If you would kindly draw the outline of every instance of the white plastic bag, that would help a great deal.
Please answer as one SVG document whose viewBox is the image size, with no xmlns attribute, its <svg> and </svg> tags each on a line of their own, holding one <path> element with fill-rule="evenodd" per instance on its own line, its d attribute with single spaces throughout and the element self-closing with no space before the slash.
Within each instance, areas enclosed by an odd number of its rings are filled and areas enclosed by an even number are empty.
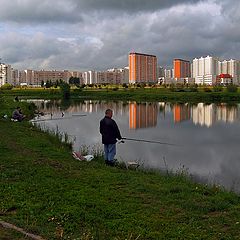
<svg viewBox="0 0 240 240">
<path fill-rule="evenodd" d="M 77 152 L 72 152 L 72 156 L 76 159 L 82 161 L 89 161 L 93 160 L 94 156 L 92 155 L 90 155 L 82 156 L 81 153 Z"/>
<path fill-rule="evenodd" d="M 92 155 L 85 155 L 87 156 L 82 156 L 87 160 L 85 161 L 89 161 L 93 160 L 94 156 Z"/>
</svg>

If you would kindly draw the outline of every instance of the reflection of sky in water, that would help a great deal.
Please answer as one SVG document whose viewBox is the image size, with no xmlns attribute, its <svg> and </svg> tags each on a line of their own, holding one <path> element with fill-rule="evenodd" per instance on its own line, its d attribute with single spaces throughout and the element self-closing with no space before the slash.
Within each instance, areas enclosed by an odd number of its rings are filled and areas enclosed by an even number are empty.
<svg viewBox="0 0 240 240">
<path fill-rule="evenodd" d="M 104 115 L 105 109 L 111 107 L 114 111 L 113 119 L 117 122 L 123 137 L 152 140 L 177 144 L 180 146 L 171 146 L 141 142 L 127 141 L 123 144 L 117 144 L 117 159 L 127 161 L 138 160 L 146 167 L 161 169 L 175 170 L 180 170 L 184 167 L 191 174 L 197 178 L 206 181 L 223 185 L 228 189 L 233 188 L 240 192 L 240 154 L 239 147 L 240 133 L 239 106 L 215 105 L 214 104 L 208 105 L 200 104 L 193 106 L 184 104 L 178 105 L 158 103 L 148 104 L 127 104 L 108 102 L 86 102 L 72 104 L 64 106 L 65 120 L 60 120 L 41 122 L 41 124 L 47 127 L 54 128 L 58 125 L 59 130 L 75 137 L 74 149 L 79 150 L 81 145 L 101 145 L 101 137 L 99 133 L 99 122 Z M 61 105 L 53 105 L 49 103 L 47 107 L 46 104 L 38 104 L 40 109 L 46 112 L 53 112 L 53 118 L 61 116 L 62 109 Z M 71 118 L 72 114 L 88 114 L 85 117 L 75 116 Z M 47 114 L 44 118 L 50 118 Z"/>
</svg>

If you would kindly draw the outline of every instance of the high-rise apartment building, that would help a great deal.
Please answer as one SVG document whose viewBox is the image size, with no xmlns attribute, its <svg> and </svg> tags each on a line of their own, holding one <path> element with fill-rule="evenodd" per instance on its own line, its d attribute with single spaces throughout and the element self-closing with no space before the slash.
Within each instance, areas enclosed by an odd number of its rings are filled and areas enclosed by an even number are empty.
<svg viewBox="0 0 240 240">
<path fill-rule="evenodd" d="M 118 70 L 121 72 L 122 78 L 121 84 L 125 83 L 126 84 L 130 83 L 129 82 L 129 67 L 125 67 Z"/>
<path fill-rule="evenodd" d="M 140 53 L 135 53 L 135 52 L 129 54 L 129 83 L 157 83 L 158 78 L 157 75 L 157 57 L 153 55 L 144 54 Z"/>
<path fill-rule="evenodd" d="M 34 71 L 32 70 L 26 69 L 28 70 L 24 70 L 26 78 L 26 81 L 27 85 L 34 85 Z"/>
<path fill-rule="evenodd" d="M 12 83 L 13 86 L 16 86 L 20 84 L 19 79 L 19 71 L 16 69 L 11 69 L 11 73 Z"/>
<path fill-rule="evenodd" d="M 168 79 L 173 78 L 174 75 L 172 74 L 174 73 L 173 69 L 164 69 L 164 78 L 170 78 Z"/>
<path fill-rule="evenodd" d="M 92 71 L 87 71 L 83 73 L 83 83 L 86 84 L 96 84 L 97 82 L 97 72 L 90 70 Z"/>
<path fill-rule="evenodd" d="M 173 63 L 174 69 L 174 77 L 179 79 L 182 78 L 187 78 L 191 77 L 191 70 L 190 72 L 191 66 L 190 61 L 185 60 L 181 59 L 174 59 Z"/>
<path fill-rule="evenodd" d="M 198 59 L 196 57 L 193 61 L 192 70 L 192 77 L 195 78 L 195 83 L 198 84 L 203 84 L 212 85 L 216 83 L 216 79 L 218 74 L 218 58 L 217 58 L 209 56 L 205 57 L 202 57 Z"/>
<path fill-rule="evenodd" d="M 218 66 L 218 70 L 219 74 L 227 74 L 231 75 L 232 79 L 234 84 L 239 84 L 240 80 L 240 62 L 239 60 L 235 60 L 231 59 L 229 60 L 219 61 Z"/>
<path fill-rule="evenodd" d="M 164 68 L 162 66 L 158 66 L 158 78 L 164 78 Z"/>
<path fill-rule="evenodd" d="M 19 83 L 20 85 L 24 84 L 25 85 L 26 84 L 27 86 L 26 78 L 26 74 L 24 70 L 20 70 L 22 71 L 19 71 Z"/>
<path fill-rule="evenodd" d="M 7 83 L 12 84 L 11 79 L 12 79 L 11 76 L 11 65 L 3 64 L 5 63 L 0 63 L 0 87 L 5 84 Z"/>
</svg>

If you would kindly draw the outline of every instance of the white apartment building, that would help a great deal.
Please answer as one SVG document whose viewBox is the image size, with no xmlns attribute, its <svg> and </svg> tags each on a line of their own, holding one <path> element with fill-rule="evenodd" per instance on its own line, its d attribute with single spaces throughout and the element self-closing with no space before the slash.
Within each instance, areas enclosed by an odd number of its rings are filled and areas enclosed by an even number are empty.
<svg viewBox="0 0 240 240">
<path fill-rule="evenodd" d="M 125 83 L 128 84 L 129 82 L 129 67 L 123 67 L 125 68 L 121 68 L 117 69 L 118 68 L 109 69 L 106 71 L 101 71 L 97 72 L 93 71 L 88 71 L 83 73 L 83 83 L 86 84 L 121 84 Z"/>
<path fill-rule="evenodd" d="M 15 86 L 19 85 L 20 84 L 19 79 L 19 71 L 16 69 L 11 69 L 11 75 L 12 85 Z"/>
<path fill-rule="evenodd" d="M 87 72 L 83 72 L 82 76 L 83 80 L 83 83 L 86 84 L 96 84 L 97 82 L 97 72 L 93 71 L 85 71 Z"/>
<path fill-rule="evenodd" d="M 12 84 L 11 71 L 11 65 L 3 64 L 5 63 L 0 63 L 0 87 L 5 84 L 10 83 L 8 84 Z"/>
<path fill-rule="evenodd" d="M 171 69 L 164 69 L 164 77 L 167 78 L 173 78 L 173 70 Z"/>
<path fill-rule="evenodd" d="M 27 85 L 34 85 L 34 71 L 32 70 L 26 69 L 28 70 L 24 70 L 25 74 L 26 80 Z"/>
<path fill-rule="evenodd" d="M 218 66 L 218 70 L 219 74 L 228 74 L 232 76 L 233 82 L 235 84 L 239 84 L 240 82 L 240 61 L 238 60 L 231 59 L 229 60 L 219 61 Z"/>
<path fill-rule="evenodd" d="M 129 83 L 129 67 L 124 67 L 126 68 L 118 68 L 108 69 L 107 72 L 107 81 L 108 83 L 117 84 Z"/>
<path fill-rule="evenodd" d="M 198 84 L 203 84 L 212 85 L 216 83 L 216 79 L 218 74 L 219 74 L 218 67 L 218 63 L 219 59 L 214 57 L 208 56 L 206 57 L 202 57 L 198 59 L 196 57 L 193 61 L 192 68 L 192 77 L 195 78 L 195 83 Z"/>
<path fill-rule="evenodd" d="M 174 78 L 174 69 L 164 69 L 163 71 L 164 75 L 164 79 L 163 79 L 162 83 L 167 84 L 176 84 L 176 82 Z"/>
<path fill-rule="evenodd" d="M 164 78 L 164 74 L 165 76 L 164 71 L 165 70 L 162 66 L 158 66 L 158 67 L 157 71 L 158 69 L 157 74 L 158 78 Z"/>
<path fill-rule="evenodd" d="M 126 67 L 118 69 L 118 71 L 120 75 L 120 84 L 126 83 L 127 85 L 129 82 L 129 67 Z"/>
<path fill-rule="evenodd" d="M 26 73 L 23 69 L 23 71 L 19 71 L 19 83 L 20 85 L 24 84 L 25 85 L 26 84 L 27 86 L 26 77 Z"/>
</svg>

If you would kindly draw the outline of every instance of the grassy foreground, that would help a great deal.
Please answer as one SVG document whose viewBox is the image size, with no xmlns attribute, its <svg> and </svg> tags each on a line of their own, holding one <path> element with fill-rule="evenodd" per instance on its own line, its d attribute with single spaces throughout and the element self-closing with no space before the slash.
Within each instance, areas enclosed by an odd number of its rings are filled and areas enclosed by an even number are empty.
<svg viewBox="0 0 240 240">
<path fill-rule="evenodd" d="M 240 239 L 240 197 L 233 193 L 226 192 L 217 187 L 209 187 L 191 182 L 184 174 L 168 175 L 163 176 L 159 173 L 153 172 L 135 171 L 105 166 L 101 157 L 97 157 L 91 162 L 79 162 L 71 157 L 71 149 L 67 145 L 60 143 L 57 138 L 42 132 L 30 125 L 27 121 L 18 123 L 0 119 L 0 169 L 1 173 L 0 196 L 0 220 L 6 221 L 24 229 L 29 232 L 39 235 L 46 239 L 101 239 L 105 240 L 110 239 L 120 240 L 147 239 Z M 20 234 L 0 227 L 0 239 L 27 239 Z M 7 111 L 15 105 L 12 99 L 0 98 L 1 112 Z M 24 105 L 25 110 L 29 109 L 28 105 Z"/>
</svg>

